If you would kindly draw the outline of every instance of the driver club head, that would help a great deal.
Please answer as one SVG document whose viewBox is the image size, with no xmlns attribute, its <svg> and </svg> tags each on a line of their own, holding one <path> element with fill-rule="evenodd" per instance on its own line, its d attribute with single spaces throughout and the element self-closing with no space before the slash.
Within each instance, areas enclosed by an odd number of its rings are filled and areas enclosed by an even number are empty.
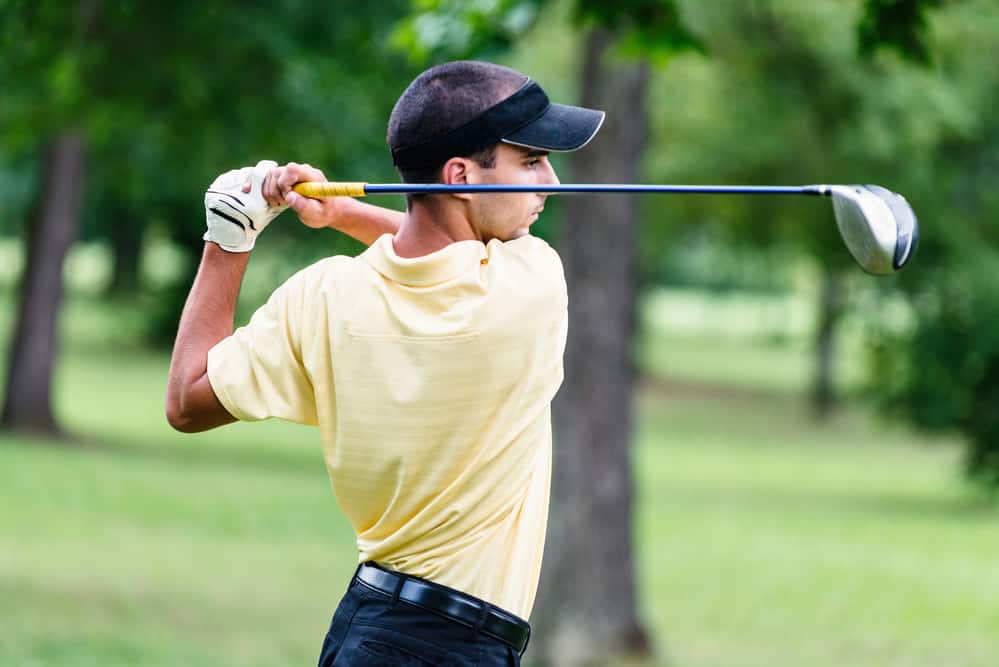
<svg viewBox="0 0 999 667">
<path fill-rule="evenodd" d="M 864 270 L 872 274 L 887 275 L 902 269 L 912 256 L 918 241 L 918 223 L 915 215 L 904 197 L 877 185 L 828 185 L 828 194 L 832 197 L 835 216 L 840 233 L 851 254 Z"/>
</svg>

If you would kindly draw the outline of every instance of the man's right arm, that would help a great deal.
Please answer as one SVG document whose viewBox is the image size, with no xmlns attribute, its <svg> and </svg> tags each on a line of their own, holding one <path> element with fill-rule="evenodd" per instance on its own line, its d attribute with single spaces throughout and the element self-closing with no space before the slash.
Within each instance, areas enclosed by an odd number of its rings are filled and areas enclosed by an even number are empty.
<svg viewBox="0 0 999 667">
<path fill-rule="evenodd" d="M 369 246 L 383 234 L 395 234 L 402 222 L 404 214 L 398 211 L 370 205 L 349 197 L 308 198 L 295 193 L 292 189 L 296 183 L 308 181 L 327 181 L 321 171 L 307 164 L 290 163 L 270 171 L 263 185 L 263 196 L 271 206 L 287 205 L 296 211 L 302 223 L 311 228 L 328 227 L 343 232 Z"/>
</svg>

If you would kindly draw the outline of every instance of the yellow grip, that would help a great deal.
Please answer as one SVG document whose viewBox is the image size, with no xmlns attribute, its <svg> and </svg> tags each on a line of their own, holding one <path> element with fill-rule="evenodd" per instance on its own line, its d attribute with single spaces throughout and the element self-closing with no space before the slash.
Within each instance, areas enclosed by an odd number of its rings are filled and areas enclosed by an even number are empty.
<svg viewBox="0 0 999 667">
<path fill-rule="evenodd" d="M 302 182 L 294 186 L 294 191 L 304 196 L 313 198 L 326 197 L 346 196 L 351 197 L 362 197 L 367 196 L 363 187 L 367 184 L 363 182 Z"/>
</svg>

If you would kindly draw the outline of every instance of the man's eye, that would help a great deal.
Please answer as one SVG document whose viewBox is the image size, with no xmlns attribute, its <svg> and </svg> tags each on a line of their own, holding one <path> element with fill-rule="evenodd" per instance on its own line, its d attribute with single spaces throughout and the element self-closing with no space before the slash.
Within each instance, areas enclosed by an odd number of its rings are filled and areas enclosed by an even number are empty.
<svg viewBox="0 0 999 667">
<path fill-rule="evenodd" d="M 540 159 L 531 159 L 526 162 L 527 166 L 532 168 L 536 166 L 540 163 Z"/>
</svg>

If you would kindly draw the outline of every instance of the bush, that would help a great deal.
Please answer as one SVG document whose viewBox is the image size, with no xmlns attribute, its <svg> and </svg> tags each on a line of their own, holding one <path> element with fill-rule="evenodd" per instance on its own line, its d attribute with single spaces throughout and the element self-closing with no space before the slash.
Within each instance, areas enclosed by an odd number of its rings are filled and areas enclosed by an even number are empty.
<svg viewBox="0 0 999 667">
<path fill-rule="evenodd" d="M 873 350 L 876 390 L 889 410 L 926 430 L 957 430 L 967 441 L 966 469 L 970 477 L 993 491 L 999 490 L 999 258 L 992 254 L 968 252 L 961 257 L 963 266 L 934 271 L 932 280 L 924 282 L 914 297 L 915 323 L 905 332 L 882 331 L 875 339 Z"/>
</svg>

